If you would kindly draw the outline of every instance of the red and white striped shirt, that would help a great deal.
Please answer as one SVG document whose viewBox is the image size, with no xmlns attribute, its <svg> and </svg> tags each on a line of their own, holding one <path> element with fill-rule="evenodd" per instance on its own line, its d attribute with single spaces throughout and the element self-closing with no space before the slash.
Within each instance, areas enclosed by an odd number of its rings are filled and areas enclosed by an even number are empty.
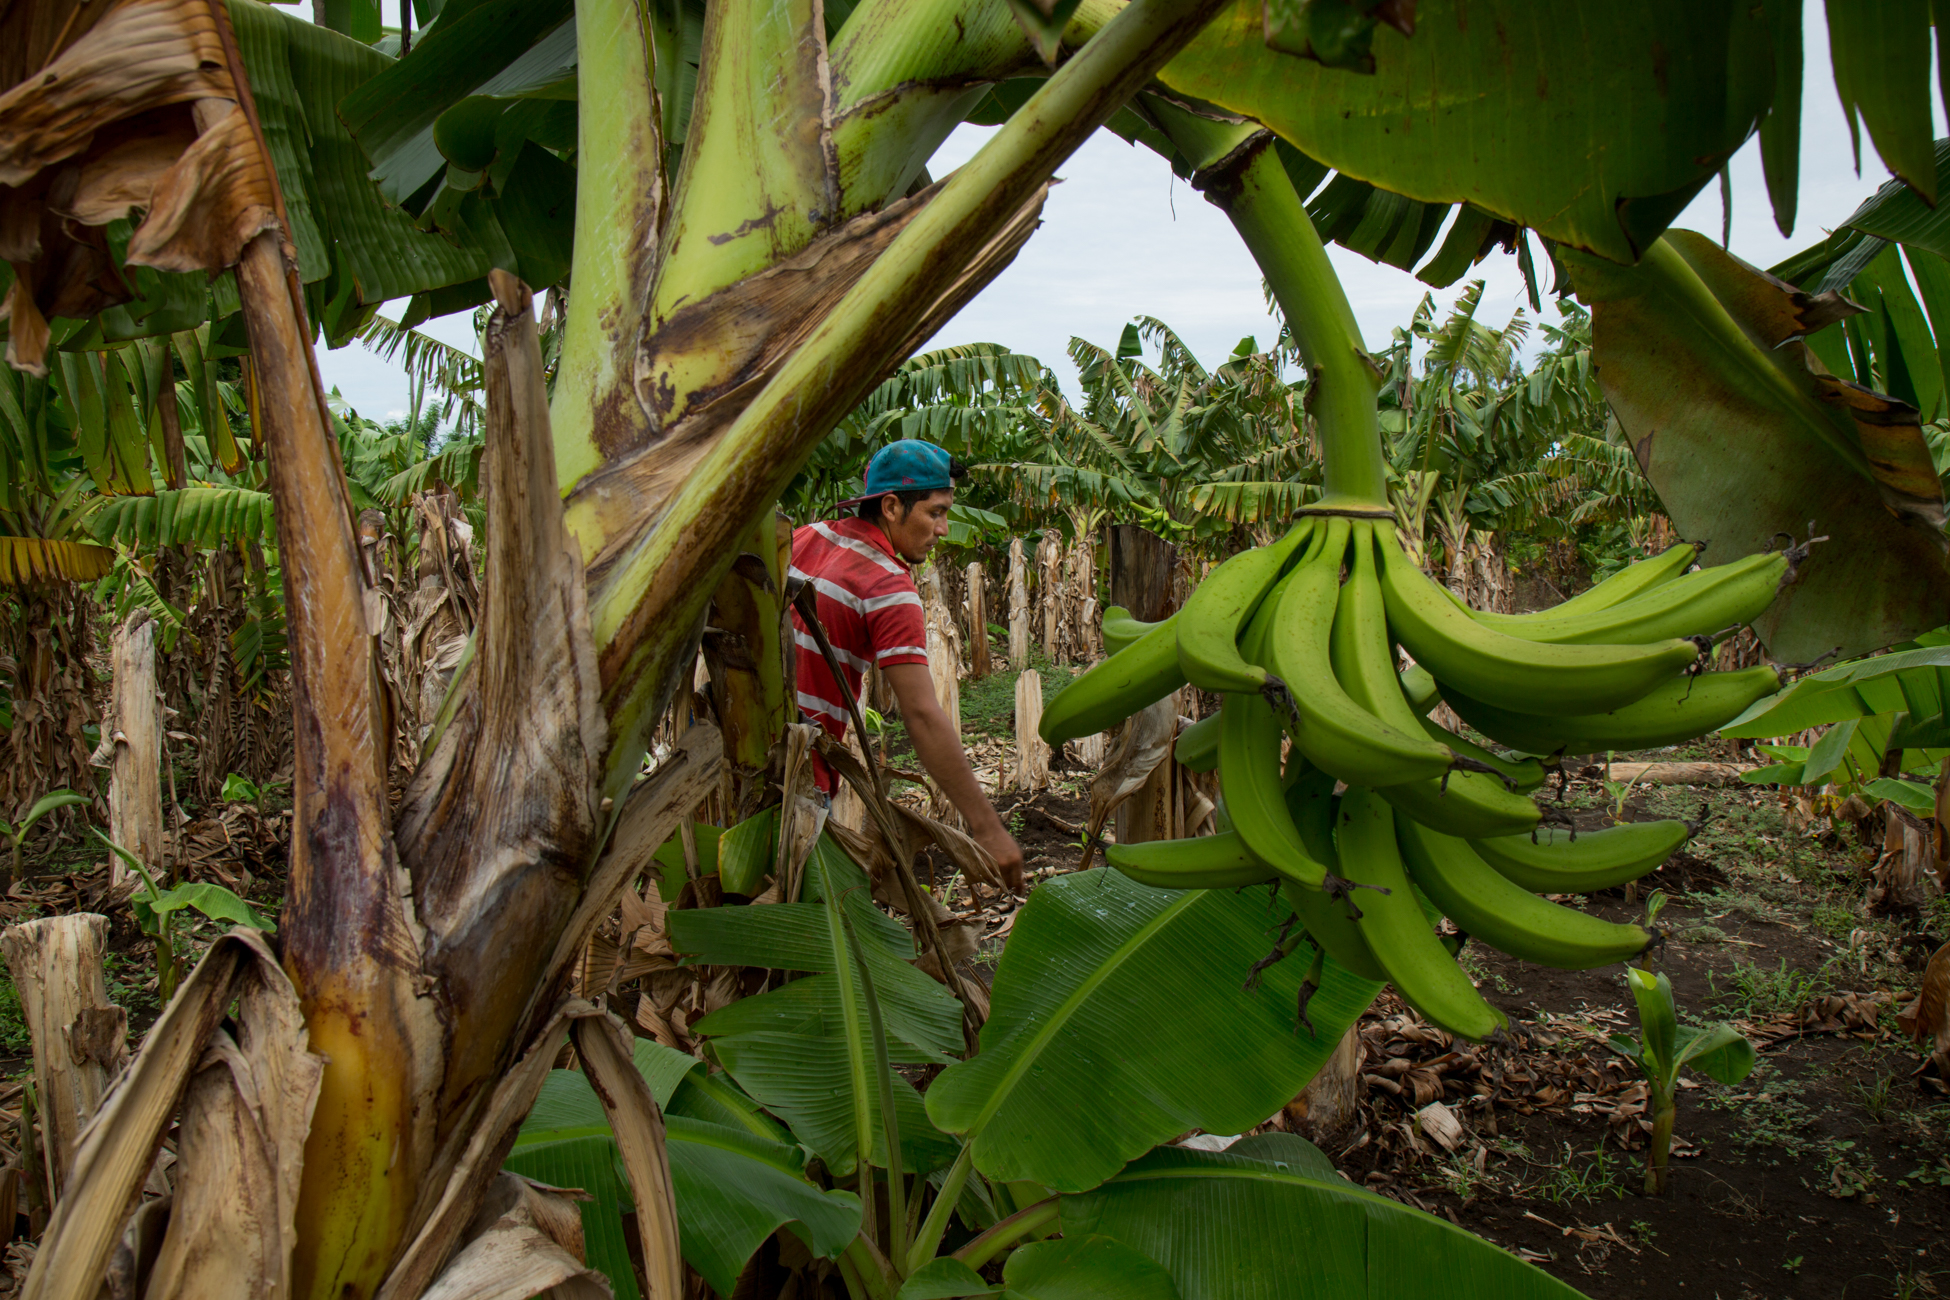
<svg viewBox="0 0 1950 1300">
<path fill-rule="evenodd" d="M 817 593 L 817 609 L 854 698 L 858 700 L 864 674 L 872 667 L 927 663 L 925 619 L 921 599 L 907 567 L 878 527 L 856 517 L 801 526 L 792 536 L 791 576 L 813 583 Z M 845 701 L 817 645 L 794 610 L 797 700 L 801 713 L 837 738 L 844 736 L 849 719 Z M 823 762 L 818 764 L 821 788 L 831 789 L 831 778 Z"/>
</svg>

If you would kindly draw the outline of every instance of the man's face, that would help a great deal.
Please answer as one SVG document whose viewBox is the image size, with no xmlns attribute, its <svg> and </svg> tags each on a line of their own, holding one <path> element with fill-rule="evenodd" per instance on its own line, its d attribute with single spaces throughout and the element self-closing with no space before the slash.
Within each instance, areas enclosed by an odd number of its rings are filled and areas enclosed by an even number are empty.
<svg viewBox="0 0 1950 1300">
<path fill-rule="evenodd" d="M 953 501 L 953 489 L 942 489 L 917 501 L 902 514 L 899 498 L 883 497 L 880 525 L 897 553 L 910 563 L 920 563 L 938 540 L 948 533 L 948 513 Z"/>
</svg>

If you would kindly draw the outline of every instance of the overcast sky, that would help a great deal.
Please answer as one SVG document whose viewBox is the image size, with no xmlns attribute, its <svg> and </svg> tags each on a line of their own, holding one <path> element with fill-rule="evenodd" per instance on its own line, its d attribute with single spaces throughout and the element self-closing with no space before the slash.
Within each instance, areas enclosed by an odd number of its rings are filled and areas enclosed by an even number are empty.
<svg viewBox="0 0 1950 1300">
<path fill-rule="evenodd" d="M 1039 229 L 1009 268 L 937 335 L 930 347 L 985 340 L 1035 355 L 1073 383 L 1065 348 L 1072 334 L 1113 347 L 1125 323 L 1141 313 L 1167 321 L 1208 365 L 1222 360 L 1242 336 L 1253 335 L 1266 347 L 1277 331 L 1267 314 L 1258 270 L 1224 216 L 1173 174 L 1160 156 L 1099 131 L 1060 169 Z M 1819 240 L 1889 176 L 1864 132 L 1862 175 L 1855 172 L 1846 122 L 1833 86 L 1821 0 L 1808 0 L 1799 213 L 1794 236 L 1785 240 L 1775 227 L 1760 169 L 1758 141 L 1752 141 L 1732 160 L 1732 251 L 1762 268 Z M 1368 346 L 1378 349 L 1408 319 L 1427 288 L 1408 273 L 1329 246 Z M 319 353 L 324 379 L 365 416 L 381 420 L 404 413 L 408 399 L 404 375 L 356 345 Z M 1435 295 L 1445 310 L 1470 277 L 1489 281 L 1480 318 L 1500 324 L 1527 302 L 1514 257 L 1498 251 L 1454 287 Z M 962 126 L 930 163 L 939 178 L 972 156 L 994 128 Z M 1723 219 L 1719 185 L 1710 183 L 1675 224 L 1719 236 Z M 423 327 L 446 341 L 475 351 L 470 314 L 459 313 Z M 1558 319 L 1549 297 L 1544 298 L 1544 319 Z M 1937 135 L 1944 135 L 1942 104 L 1936 103 Z M 1540 270 L 1549 289 L 1549 269 L 1538 249 Z"/>
</svg>

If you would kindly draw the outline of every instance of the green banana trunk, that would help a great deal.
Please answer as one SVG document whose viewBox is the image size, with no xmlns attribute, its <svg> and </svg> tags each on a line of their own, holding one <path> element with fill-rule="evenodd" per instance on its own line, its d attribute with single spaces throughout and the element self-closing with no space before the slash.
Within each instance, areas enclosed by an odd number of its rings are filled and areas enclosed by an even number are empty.
<svg viewBox="0 0 1950 1300">
<path fill-rule="evenodd" d="M 603 667 L 605 709 L 616 737 L 605 792 L 619 796 L 632 778 L 647 729 L 669 697 L 709 594 L 729 569 L 735 543 L 756 513 L 774 502 L 810 451 L 939 312 L 962 301 L 943 294 L 963 268 L 996 274 L 1031 227 L 1034 205 L 1053 170 L 1221 7 L 1221 0 L 1136 0 L 1086 43 L 931 199 L 903 217 L 899 230 L 740 411 L 719 416 L 728 428 L 697 440 L 673 437 L 585 479 L 568 496 L 568 525 L 593 556 L 590 612 Z"/>
</svg>

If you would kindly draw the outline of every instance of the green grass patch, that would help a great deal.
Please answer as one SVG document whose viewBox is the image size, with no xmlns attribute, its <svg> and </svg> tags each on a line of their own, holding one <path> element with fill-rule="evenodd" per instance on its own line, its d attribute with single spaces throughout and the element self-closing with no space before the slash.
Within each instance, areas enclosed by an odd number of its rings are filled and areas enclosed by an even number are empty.
<svg viewBox="0 0 1950 1300">
<path fill-rule="evenodd" d="M 961 714 L 964 734 L 992 737 L 1012 735 L 1014 730 L 1016 681 L 1020 675 L 1004 666 L 984 677 L 967 680 L 961 685 Z M 1045 703 L 1079 674 L 1075 666 L 1051 663 L 1041 650 L 1032 647 L 1030 665 L 1042 678 Z"/>
<path fill-rule="evenodd" d="M 26 1056 L 31 1050 L 31 1036 L 25 1022 L 18 993 L 10 978 L 0 976 L 0 1049 L 13 1056 Z"/>
<path fill-rule="evenodd" d="M 1714 1000 L 1733 1015 L 1756 1020 L 1797 1011 L 1812 998 L 1828 991 L 1830 982 L 1827 970 L 1807 971 L 1790 969 L 1783 958 L 1775 969 L 1770 969 L 1752 962 L 1738 962 L 1725 977 L 1726 985 L 1722 988 L 1719 977 L 1709 971 L 1708 982 Z"/>
</svg>

